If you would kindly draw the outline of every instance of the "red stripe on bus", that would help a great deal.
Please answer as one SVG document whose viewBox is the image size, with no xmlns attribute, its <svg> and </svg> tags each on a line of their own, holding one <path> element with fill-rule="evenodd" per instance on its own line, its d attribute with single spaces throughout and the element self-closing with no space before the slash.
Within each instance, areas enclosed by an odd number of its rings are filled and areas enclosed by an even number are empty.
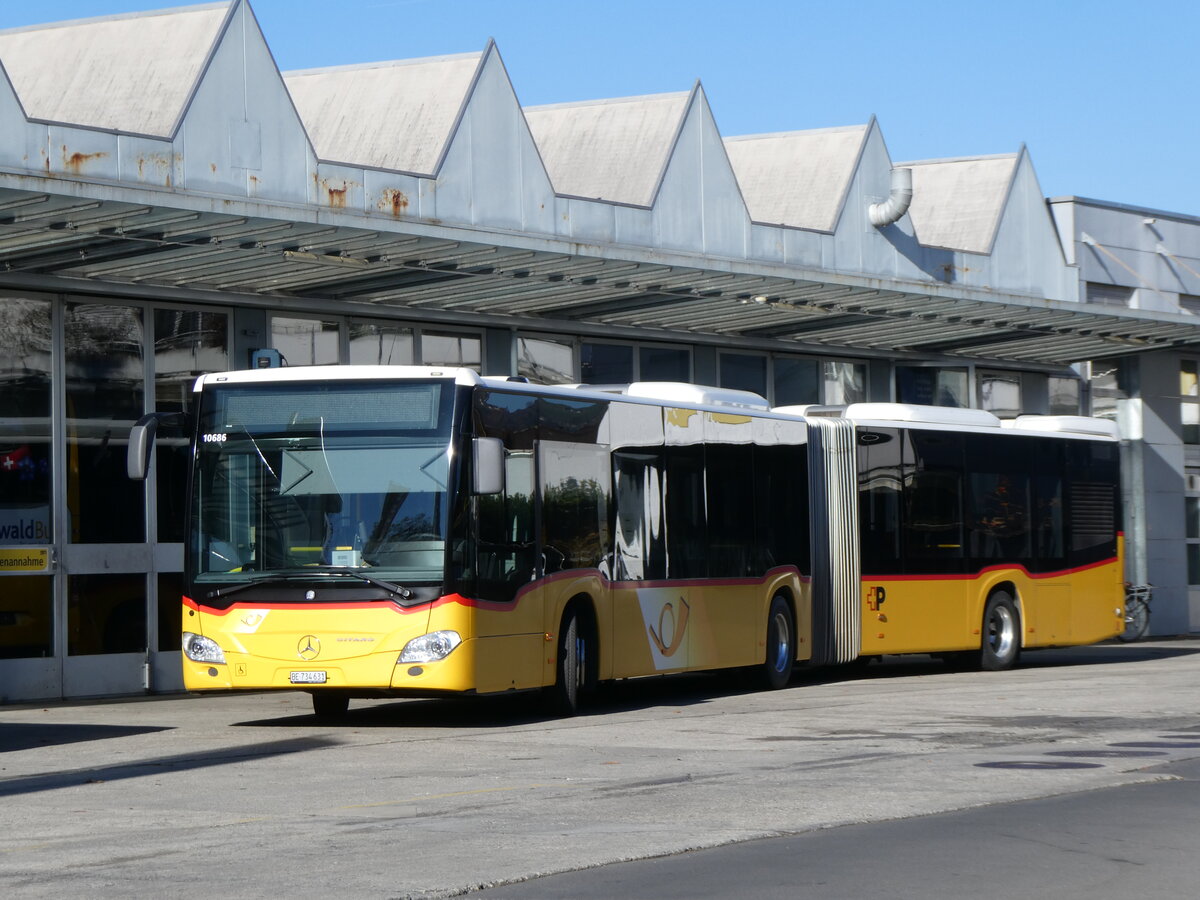
<svg viewBox="0 0 1200 900">
<path fill-rule="evenodd" d="M 930 581 L 975 580 L 990 572 L 1005 571 L 1020 571 L 1032 580 L 1040 580 L 1065 577 L 1116 563 L 1118 558 L 1113 557 L 1102 561 L 1072 568 L 1043 573 L 1032 573 L 1021 564 L 1001 564 L 990 566 L 972 573 L 949 573 L 902 575 L 898 574 L 876 575 L 862 575 L 860 580 L 864 582 L 893 581 Z"/>
</svg>

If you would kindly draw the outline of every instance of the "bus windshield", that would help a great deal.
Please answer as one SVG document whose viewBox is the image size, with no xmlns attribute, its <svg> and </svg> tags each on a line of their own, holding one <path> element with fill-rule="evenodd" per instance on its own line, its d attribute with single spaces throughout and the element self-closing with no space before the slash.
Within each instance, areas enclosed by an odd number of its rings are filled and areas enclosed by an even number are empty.
<svg viewBox="0 0 1200 900">
<path fill-rule="evenodd" d="M 345 573 L 359 575 L 348 584 L 367 580 L 408 585 L 442 582 L 450 474 L 453 385 L 447 382 L 363 383 L 347 382 L 206 385 L 200 402 L 193 498 L 189 575 L 193 585 L 210 585 L 217 593 L 230 584 Z"/>
</svg>

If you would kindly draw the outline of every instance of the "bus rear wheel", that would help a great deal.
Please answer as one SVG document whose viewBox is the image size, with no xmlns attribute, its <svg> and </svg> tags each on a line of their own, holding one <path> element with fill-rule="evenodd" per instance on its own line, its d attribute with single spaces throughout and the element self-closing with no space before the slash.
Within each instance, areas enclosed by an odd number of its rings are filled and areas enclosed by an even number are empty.
<svg viewBox="0 0 1200 900">
<path fill-rule="evenodd" d="M 1020 653 L 1020 618 L 1012 597 L 1006 591 L 997 591 L 990 596 L 986 605 L 983 618 L 981 647 L 979 657 L 980 669 L 996 671 L 1014 667 Z"/>
<path fill-rule="evenodd" d="M 790 606 L 782 596 L 777 595 L 773 598 L 768 616 L 766 634 L 766 655 L 761 671 L 761 680 L 767 689 L 779 689 L 787 685 L 791 677 L 795 660 L 795 640 L 794 621 Z"/>
</svg>

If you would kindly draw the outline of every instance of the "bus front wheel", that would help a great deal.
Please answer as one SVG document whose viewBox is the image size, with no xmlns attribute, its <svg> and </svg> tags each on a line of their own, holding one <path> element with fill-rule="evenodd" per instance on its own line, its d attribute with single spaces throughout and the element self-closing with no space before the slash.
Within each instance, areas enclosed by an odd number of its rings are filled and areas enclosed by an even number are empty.
<svg viewBox="0 0 1200 900">
<path fill-rule="evenodd" d="M 787 685 L 791 677 L 795 660 L 795 640 L 794 621 L 790 606 L 783 597 L 778 595 L 773 598 L 768 616 L 766 634 L 766 653 L 761 672 L 764 685 L 770 689 L 778 689 Z"/>
<path fill-rule="evenodd" d="M 570 609 L 564 616 L 560 629 L 557 650 L 556 675 L 555 684 L 548 690 L 547 703 L 549 710 L 557 715 L 572 716 L 578 711 L 581 697 L 586 681 L 590 649 L 587 634 L 576 611 Z"/>
<path fill-rule="evenodd" d="M 997 591 L 990 596 L 986 605 L 983 618 L 981 647 L 979 659 L 981 669 L 995 671 L 1008 669 L 1014 666 L 1020 654 L 1020 618 L 1013 599 L 1007 592 Z"/>
</svg>

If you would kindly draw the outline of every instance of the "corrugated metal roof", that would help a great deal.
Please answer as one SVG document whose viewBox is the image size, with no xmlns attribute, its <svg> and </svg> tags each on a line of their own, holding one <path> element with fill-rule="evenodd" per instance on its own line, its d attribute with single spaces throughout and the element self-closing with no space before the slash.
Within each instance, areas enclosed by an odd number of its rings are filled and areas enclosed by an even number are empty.
<svg viewBox="0 0 1200 900">
<path fill-rule="evenodd" d="M 845 127 L 725 138 L 725 146 L 752 219 L 757 222 L 829 231 L 834 229 L 869 126 L 861 125 Z"/>
<path fill-rule="evenodd" d="M 1019 153 L 990 156 L 937 160 L 896 164 L 913 168 L 913 198 L 909 213 L 916 235 L 923 245 L 977 253 L 989 253 L 1016 169 Z"/>
<path fill-rule="evenodd" d="M 524 108 L 525 115 L 556 192 L 573 196 L 646 206 L 650 206 L 693 92 L 674 93 Z"/>
<path fill-rule="evenodd" d="M 50 194 L 0 189 L 0 263 L 8 286 L 56 284 L 70 290 L 117 284 L 162 296 L 162 288 L 228 292 L 275 307 L 288 297 L 307 304 L 326 302 L 346 314 L 418 315 L 434 321 L 462 323 L 465 314 L 475 321 L 558 332 L 633 335 L 632 329 L 654 329 L 665 335 L 717 335 L 781 349 L 798 344 L 872 352 L 1062 364 L 1150 350 L 1200 346 L 1200 325 L 1186 317 L 1128 311 L 1097 313 L 1070 302 L 972 299 L 822 280 L 536 250 L 365 229 L 103 201 L 82 201 Z"/>
<path fill-rule="evenodd" d="M 320 159 L 417 174 L 433 174 L 449 139 L 484 53 L 466 54 L 336 68 L 283 73 L 284 80 Z"/>
<path fill-rule="evenodd" d="M 0 31 L 0 57 L 28 117 L 150 136 L 170 136 L 232 4 L 231 0 L 207 5 Z"/>
</svg>

